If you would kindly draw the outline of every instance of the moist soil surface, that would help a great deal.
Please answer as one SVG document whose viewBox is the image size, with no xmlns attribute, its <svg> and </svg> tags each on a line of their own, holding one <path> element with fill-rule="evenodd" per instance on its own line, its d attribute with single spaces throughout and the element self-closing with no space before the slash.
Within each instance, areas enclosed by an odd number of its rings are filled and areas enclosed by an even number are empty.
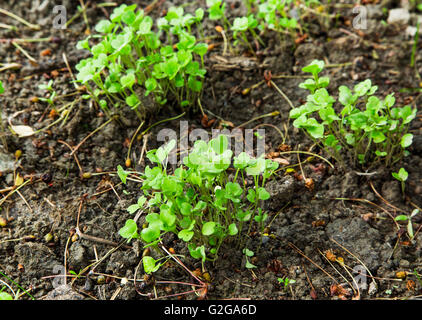
<svg viewBox="0 0 422 320">
<path fill-rule="evenodd" d="M 71 149 L 108 120 L 95 104 L 81 98 L 84 93 L 76 91 L 64 55 L 73 73 L 79 60 L 88 55 L 76 49 L 76 43 L 87 36 L 87 25 L 82 16 L 75 18 L 65 31 L 52 28 L 54 4 L 50 1 L 42 8 L 35 6 L 36 1 L 2 1 L 1 7 L 42 28 L 38 32 L 3 14 L 1 23 L 17 26 L 15 30 L 0 28 L 0 67 L 16 62 L 16 67 L 2 70 L 0 76 L 5 88 L 0 103 L 5 133 L 0 151 L 1 215 L 8 223 L 0 229 L 0 278 L 17 290 L 19 286 L 28 291 L 20 299 L 119 299 L 128 300 L 164 297 L 171 299 L 225 298 L 280 299 L 414 299 L 422 294 L 422 282 L 414 273 L 422 274 L 422 237 L 418 232 L 412 241 L 407 237 L 406 224 L 396 224 L 393 218 L 422 206 L 422 125 L 420 108 L 410 130 L 414 136 L 410 154 L 392 168 L 376 167 L 365 173 L 347 163 L 343 167 L 334 162 L 334 169 L 320 158 L 294 154 L 284 157 L 297 173 L 281 171 L 267 186 L 272 198 L 267 206 L 269 217 L 264 235 L 252 230 L 246 246 L 256 254 L 251 261 L 257 268 L 246 269 L 243 251 L 229 242 L 224 244 L 218 262 L 205 264 L 210 284 L 198 294 L 177 295 L 193 287 L 169 282 L 196 282 L 179 263 L 170 261 L 151 278 L 145 277 L 141 262 L 143 247 L 138 240 L 124 246 L 118 231 L 131 216 L 126 210 L 141 195 L 140 184 L 130 181 L 124 186 L 115 173 L 117 166 L 125 163 L 129 143 L 140 122 L 127 110 L 125 122 L 111 121 L 83 142 L 72 156 Z M 223 56 L 223 41 L 215 30 L 216 22 L 204 20 L 205 37 L 216 46 L 206 56 L 207 73 L 201 103 L 209 121 L 205 121 L 199 112 L 189 112 L 182 117 L 153 127 L 141 141 L 135 140 L 131 152 L 132 169 L 142 172 L 148 162 L 142 152 L 158 147 L 157 134 L 163 127 L 180 131 L 180 121 L 187 121 L 189 130 L 205 128 L 210 131 L 221 126 L 265 129 L 266 153 L 277 152 L 286 147 L 326 156 L 304 133 L 293 128 L 288 119 L 290 104 L 278 91 L 264 82 L 264 75 L 271 71 L 273 81 L 296 107 L 303 103 L 307 93 L 297 87 L 305 76 L 300 69 L 315 59 L 325 60 L 327 64 L 324 74 L 332 78 L 328 91 L 335 93 L 340 85 L 352 86 L 368 78 L 379 87 L 378 94 L 383 97 L 394 91 L 399 106 L 407 104 L 418 107 L 422 102 L 420 87 L 422 68 L 422 50 L 416 50 L 415 67 L 409 67 L 414 38 L 406 33 L 407 26 L 416 26 L 417 10 L 409 6 L 410 20 L 404 23 L 387 23 L 388 10 L 401 7 L 398 1 L 367 1 L 367 30 L 353 29 L 353 1 L 339 1 L 334 5 L 324 7 L 323 14 L 316 11 L 305 17 L 307 37 L 269 34 L 262 37 L 266 46 L 257 48 L 255 57 L 240 47 L 237 54 Z M 32 136 L 20 138 L 10 132 L 7 125 L 26 125 L 36 130 L 44 128 L 58 119 L 48 104 L 34 98 L 46 95 L 38 86 L 51 80 L 59 97 L 56 108 L 73 103 L 66 122 L 59 122 Z M 174 249 L 188 270 L 200 270 L 201 263 L 191 258 L 185 244 L 175 237 L 166 236 L 163 240 L 164 247 Z M 110 14 L 112 8 L 91 4 L 87 4 L 86 16 L 90 28 Z M 182 111 L 169 105 L 147 119 L 148 125 L 179 115 Z M 177 1 L 156 2 L 149 14 L 159 18 L 170 6 L 182 4 Z M 228 1 L 228 18 L 244 15 L 246 11 L 242 1 Z M 409 173 L 403 198 L 400 183 L 390 175 L 403 166 Z M 20 46 L 38 63 L 31 62 L 11 41 L 16 38 L 51 39 L 43 42 L 20 42 Z M 11 194 L 3 190 L 13 186 L 17 173 L 27 183 Z M 78 12 L 74 2 L 63 0 L 69 19 Z M 205 0 L 185 5 L 185 10 L 192 12 L 198 7 L 205 8 Z M 422 213 L 412 219 L 415 232 L 422 226 Z M 277 278 L 286 278 L 296 281 L 285 288 Z M 357 271 L 367 275 L 357 290 L 353 284 L 361 279 Z M 313 188 L 306 187 L 303 176 L 313 179 Z M 244 123 L 275 111 L 280 114 Z M 81 179 L 81 171 L 95 174 L 89 179 Z M 149 3 L 141 1 L 132 1 L 144 9 Z M 73 236 L 78 222 L 82 236 Z M 14 153 L 19 149 L 23 153 L 16 162 Z M 243 89 L 253 87 L 249 93 L 242 94 Z"/>
</svg>

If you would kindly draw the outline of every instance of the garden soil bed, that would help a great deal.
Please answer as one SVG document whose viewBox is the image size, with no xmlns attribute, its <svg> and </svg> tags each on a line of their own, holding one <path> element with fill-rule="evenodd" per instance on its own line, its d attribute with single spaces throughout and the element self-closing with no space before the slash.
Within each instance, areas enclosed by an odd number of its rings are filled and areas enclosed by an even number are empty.
<svg viewBox="0 0 422 320">
<path fill-rule="evenodd" d="M 315 182 L 311 190 L 296 175 L 282 171 L 267 185 L 272 197 L 268 206 L 270 224 L 264 237 L 255 232 L 250 234 L 247 246 L 256 253 L 252 261 L 258 268 L 247 270 L 242 251 L 228 243 L 223 246 L 219 261 L 205 265 L 211 278 L 206 297 L 210 299 L 235 298 L 270 299 L 351 299 L 358 294 L 351 289 L 357 266 L 374 278 L 367 278 L 367 288 L 360 290 L 360 299 L 391 298 L 412 298 L 422 295 L 422 284 L 412 273 L 422 273 L 422 237 L 419 233 L 411 243 L 407 238 L 405 224 L 398 231 L 392 217 L 422 206 L 422 112 L 418 112 L 410 130 L 415 138 L 409 156 L 395 166 L 394 172 L 403 166 L 409 173 L 404 200 L 398 182 L 392 178 L 390 169 L 375 168 L 372 175 L 359 175 L 352 166 L 331 168 L 327 163 L 315 157 L 302 164 L 304 174 Z M 81 179 L 79 168 L 68 146 L 75 146 L 108 119 L 87 99 L 76 103 L 64 125 L 58 124 L 31 137 L 19 138 L 7 131 L 7 149 L 0 149 L 1 163 L 0 190 L 13 186 L 14 172 L 30 182 L 9 197 L 1 206 L 0 216 L 8 220 L 7 226 L 0 228 L 0 271 L 30 293 L 36 299 L 55 298 L 78 299 L 151 299 L 154 287 L 131 281 L 122 286 L 120 278 L 143 279 L 144 273 L 139 265 L 143 249 L 139 242 L 133 241 L 128 248 L 113 249 L 112 245 L 87 238 L 71 239 L 79 217 L 80 230 L 86 235 L 117 243 L 123 242 L 118 232 L 130 216 L 125 209 L 141 195 L 140 185 L 132 181 L 123 186 L 116 175 L 95 175 L 89 179 Z M 263 80 L 265 70 L 270 70 L 277 85 L 296 106 L 304 102 L 307 93 L 297 86 L 303 79 L 302 68 L 314 59 L 324 59 L 330 66 L 323 72 L 331 78 L 329 89 L 332 93 L 341 85 L 351 86 L 368 78 L 379 87 L 378 94 L 384 96 L 395 91 L 398 105 L 421 106 L 421 91 L 400 91 L 406 88 L 420 88 L 417 72 L 422 73 L 422 50 L 416 52 L 416 69 L 409 66 L 413 42 L 405 33 L 406 26 L 382 23 L 389 14 L 372 4 L 368 4 L 368 29 L 357 32 L 349 25 L 354 16 L 350 5 L 354 1 L 337 1 L 346 6 L 329 9 L 339 18 L 325 21 L 314 15 L 309 17 L 308 37 L 296 43 L 290 37 L 281 42 L 274 34 L 264 39 L 268 46 L 259 50 L 256 58 L 242 54 L 242 63 L 221 60 L 222 44 L 213 22 L 204 22 L 206 34 L 216 46 L 206 57 L 207 73 L 202 105 L 209 118 L 217 120 L 207 130 L 219 127 L 223 121 L 238 126 L 256 117 L 276 111 L 280 115 L 253 121 L 243 128 L 253 128 L 263 123 L 276 126 L 283 132 L 287 124 L 289 129 L 285 144 L 294 150 L 309 150 L 313 143 L 305 135 L 288 124 L 289 104 L 277 91 L 264 83 L 245 94 L 241 92 Z M 43 28 L 36 32 L 3 15 L 0 22 L 19 26 L 17 31 L 0 29 L 0 63 L 18 63 L 21 67 L 0 72 L 6 92 L 0 99 L 2 117 L 5 127 L 9 116 L 13 124 L 24 124 L 39 130 L 54 121 L 47 104 L 30 98 L 44 95 L 38 86 L 53 79 L 58 96 L 76 92 L 63 58 L 65 53 L 71 69 L 85 54 L 75 48 L 77 41 L 86 37 L 84 20 L 79 16 L 65 31 L 50 28 L 54 17 L 52 0 L 41 12 L 32 6 L 36 1 L 2 1 L 1 7 Z M 130 140 L 139 124 L 134 118 L 124 126 L 113 121 L 85 141 L 75 154 L 84 172 L 115 171 L 118 165 L 124 165 Z M 200 114 L 191 113 L 179 119 L 154 127 L 149 134 L 146 146 L 147 150 L 160 146 L 155 135 L 164 128 L 180 129 L 180 121 L 188 121 L 189 129 L 204 127 Z M 156 281 L 194 281 L 181 266 L 172 261 L 154 275 Z M 192 271 L 202 266 L 191 258 L 185 245 L 175 237 L 165 237 L 163 245 L 184 256 L 181 261 Z M 92 274 L 84 273 L 76 280 L 68 272 L 67 283 L 73 287 L 66 291 L 55 287 L 65 278 L 54 278 L 66 263 L 66 270 L 77 273 L 102 258 Z M 53 37 L 52 41 L 20 44 L 39 63 L 35 66 L 9 41 L 14 38 L 40 38 Z M 262 126 L 266 131 L 266 152 L 278 151 L 284 138 L 272 126 Z M 191 290 L 189 286 L 170 284 L 156 284 L 156 292 L 159 297 Z M 90 4 L 86 13 L 91 27 L 113 9 L 99 8 Z M 132 152 L 132 162 L 136 170 L 143 172 L 146 157 L 139 163 L 144 140 L 135 142 Z M 148 120 L 149 124 L 178 115 L 180 110 L 166 107 Z M 229 1 L 229 17 L 245 14 L 242 1 Z M 157 17 L 169 6 L 181 3 L 159 2 L 149 14 Z M 72 1 L 63 1 L 69 18 L 78 12 Z M 284 277 L 296 280 L 286 291 L 276 280 Z M 327 250 L 344 261 L 344 265 L 326 260 Z M 187 11 L 206 6 L 203 0 L 184 7 Z M 414 219 L 414 229 L 419 231 L 422 221 L 420 213 Z M 400 7 L 395 1 L 384 1 L 387 9 Z M 82 92 L 62 99 L 67 102 L 78 99 Z M 293 165 L 299 160 L 295 154 L 285 158 Z M 416 10 L 412 10 L 409 24 L 415 26 Z M 22 156 L 14 163 L 16 149 L 22 151 Z M 336 198 L 364 199 L 371 202 L 342 200 Z M 188 294 L 182 299 L 197 299 L 196 294 Z M 146 7 L 148 2 L 138 1 L 139 7 Z M 325 156 L 317 147 L 311 151 Z M 408 272 L 407 278 L 400 277 L 400 272 Z"/>
</svg>

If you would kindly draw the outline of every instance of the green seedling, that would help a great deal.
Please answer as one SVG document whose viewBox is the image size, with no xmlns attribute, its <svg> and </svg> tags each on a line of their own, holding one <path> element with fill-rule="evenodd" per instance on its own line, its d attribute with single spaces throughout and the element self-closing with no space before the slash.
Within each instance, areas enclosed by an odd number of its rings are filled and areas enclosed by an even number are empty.
<svg viewBox="0 0 422 320">
<path fill-rule="evenodd" d="M 200 25 L 203 15 L 203 11 L 197 9 L 196 16 L 185 14 L 183 8 L 170 8 L 166 16 L 155 21 L 150 17 L 144 14 L 143 10 L 136 10 L 136 5 L 128 6 L 124 4 L 119 7 L 115 8 L 109 20 L 101 20 L 94 29 L 100 34 L 91 37 L 100 40 L 92 46 L 89 38 L 78 43 L 78 48 L 90 51 L 92 56 L 79 62 L 76 68 L 78 70 L 77 81 L 85 85 L 89 93 L 106 113 L 110 115 L 110 108 L 118 108 L 126 105 L 133 109 L 142 121 L 146 115 L 145 102 L 146 96 L 152 96 L 158 107 L 167 103 L 170 98 L 183 108 L 195 106 L 202 90 L 203 81 L 206 71 L 204 67 L 204 57 L 209 47 L 204 43 L 199 43 L 190 31 L 193 24 Z M 167 43 L 160 41 L 163 34 L 167 35 Z"/>
<path fill-rule="evenodd" d="M 266 1 L 262 1 L 258 7 L 258 11 L 257 16 L 260 20 L 260 24 L 259 29 L 263 30 L 267 29 L 277 31 L 275 32 L 283 33 L 286 31 L 290 32 L 294 32 L 299 22 L 293 17 L 289 18 L 288 13 L 289 6 L 294 2 L 291 0 L 268 0 Z"/>
<path fill-rule="evenodd" d="M 263 222 L 266 216 L 261 209 L 262 203 L 270 197 L 264 186 L 266 182 L 278 167 L 278 163 L 262 158 L 252 158 L 244 152 L 233 158 L 233 151 L 228 149 L 228 139 L 226 135 L 221 135 L 207 143 L 201 140 L 196 141 L 192 150 L 183 160 L 184 166 L 178 167 L 171 175 L 167 173 L 167 162 L 170 154 L 177 143 L 173 140 L 157 149 L 151 150 L 147 153 L 147 157 L 155 166 L 147 166 L 143 175 L 143 184 L 142 188 L 144 195 L 138 203 L 129 207 L 132 213 L 139 209 L 147 212 L 145 228 L 139 230 L 135 221 L 130 218 L 120 231 L 120 235 L 129 241 L 133 239 L 141 239 L 148 246 L 157 246 L 163 236 L 167 233 L 174 233 L 187 244 L 191 256 L 202 261 L 216 261 L 221 245 L 227 240 L 236 241 L 240 244 L 249 232 L 254 221 Z M 237 180 L 244 181 L 246 174 L 254 179 L 254 187 L 249 187 Z M 228 170 L 232 164 L 235 170 L 235 174 L 230 176 Z M 249 223 L 248 233 L 243 228 Z M 125 177 L 122 173 L 118 176 Z"/>
<path fill-rule="evenodd" d="M 6 287 L 3 287 L 0 291 L 0 301 L 14 300 L 13 299 L 13 297 L 9 294 L 8 293 L 3 291 Z"/>
<path fill-rule="evenodd" d="M 246 262 L 245 263 L 245 267 L 248 269 L 252 269 L 257 268 L 256 266 L 249 261 L 249 257 L 250 258 L 254 256 L 254 252 L 244 247 L 243 252 L 244 253 Z"/>
<path fill-rule="evenodd" d="M 282 278 L 277 278 L 277 282 L 278 281 L 280 285 L 282 285 L 283 288 L 286 292 L 289 286 L 290 285 L 296 283 L 296 280 L 292 279 L 287 278 L 289 277 L 284 277 Z"/>
<path fill-rule="evenodd" d="M 422 279 L 420 275 L 419 275 L 417 270 L 415 268 L 413 271 L 413 274 L 417 279 L 418 280 L 420 285 L 422 286 Z"/>
<path fill-rule="evenodd" d="M 412 241 L 414 237 L 414 231 L 412 222 L 412 218 L 414 218 L 419 212 L 418 208 L 412 211 L 413 212 L 409 215 L 400 215 L 396 217 L 395 216 L 395 221 L 407 221 L 407 232 L 410 239 Z"/>
<path fill-rule="evenodd" d="M 209 19 L 212 20 L 221 20 L 226 30 L 230 29 L 230 24 L 228 20 L 225 15 L 226 5 L 226 3 L 222 0 L 207 0 L 206 3 L 208 10 Z"/>
<path fill-rule="evenodd" d="M 149 256 L 145 256 L 144 258 L 143 256 L 143 266 L 145 273 L 150 274 L 155 272 L 159 270 L 160 267 L 166 263 L 166 261 L 162 263 L 157 263 L 164 258 L 166 257 L 164 257 L 162 258 L 157 260 Z"/>
<path fill-rule="evenodd" d="M 2 81 L 0 81 L 0 94 L 3 94 L 4 93 L 4 89 Z"/>
<path fill-rule="evenodd" d="M 131 214 L 133 214 L 139 210 L 141 210 L 144 206 L 144 205 L 147 200 L 144 196 L 140 196 L 142 197 L 139 197 L 137 203 L 132 205 L 127 208 L 127 211 Z"/>
<path fill-rule="evenodd" d="M 397 172 L 392 172 L 392 176 L 397 180 L 400 181 L 401 185 L 402 194 L 404 195 L 405 187 L 405 182 L 408 178 L 408 172 L 403 168 L 399 168 L 401 169 Z"/>
<path fill-rule="evenodd" d="M 261 42 L 262 45 L 265 45 L 256 33 L 255 30 L 258 26 L 258 22 L 254 17 L 252 14 L 247 17 L 239 17 L 234 19 L 233 26 L 232 25 L 231 29 L 233 32 L 233 37 L 235 40 L 234 45 L 236 46 L 238 43 L 238 35 L 240 35 L 240 37 L 245 44 L 248 45 L 249 49 L 253 52 L 254 52 L 252 46 L 248 40 L 246 33 L 246 31 L 249 31 L 252 35 L 254 39 L 256 39 Z"/>
<path fill-rule="evenodd" d="M 345 86 L 340 86 L 338 99 L 334 98 L 326 89 L 330 81 L 328 77 L 319 76 L 325 65 L 323 61 L 315 60 L 302 69 L 303 71 L 311 74 L 312 78 L 308 79 L 298 86 L 310 92 L 305 104 L 290 111 L 290 117 L 294 120 L 293 125 L 298 128 L 302 128 L 315 142 L 320 143 L 325 150 L 344 166 L 343 151 L 347 151 L 347 155 L 352 157 L 353 163 L 368 167 L 380 162 L 389 166 L 401 160 L 403 156 L 407 154 L 406 148 L 412 144 L 413 135 L 408 133 L 409 125 L 416 115 L 416 110 L 407 105 L 401 108 L 394 107 L 395 102 L 394 93 L 390 94 L 382 100 L 374 95 L 378 88 L 369 79 L 355 85 L 352 90 Z M 344 107 L 337 113 L 335 106 L 337 102 Z"/>
<path fill-rule="evenodd" d="M 52 107 L 54 107 L 55 98 L 57 97 L 57 93 L 56 92 L 53 88 L 53 80 L 51 80 L 46 84 L 41 84 L 38 86 L 39 88 L 40 89 L 48 92 L 48 96 L 47 98 L 41 97 L 39 97 L 39 100 L 46 102 Z"/>
</svg>

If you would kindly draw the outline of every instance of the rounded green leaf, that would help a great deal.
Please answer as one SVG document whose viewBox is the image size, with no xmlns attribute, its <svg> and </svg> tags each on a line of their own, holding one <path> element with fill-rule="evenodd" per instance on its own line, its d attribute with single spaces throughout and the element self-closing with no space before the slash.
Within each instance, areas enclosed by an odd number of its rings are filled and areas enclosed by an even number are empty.
<svg viewBox="0 0 422 320">
<path fill-rule="evenodd" d="M 143 259 L 143 263 L 144 271 L 148 274 L 150 274 L 157 271 L 159 269 L 160 265 L 159 263 L 157 266 L 157 260 L 149 256 L 145 256 Z"/>
<path fill-rule="evenodd" d="M 233 25 L 231 29 L 234 31 L 246 31 L 248 28 L 248 18 L 246 17 L 239 17 L 234 19 Z"/>
<path fill-rule="evenodd" d="M 215 231 L 216 223 L 212 221 L 208 222 L 206 222 L 202 227 L 202 233 L 203 235 L 208 236 L 212 235 Z"/>
<path fill-rule="evenodd" d="M 159 238 L 160 234 L 160 230 L 157 225 L 153 224 L 155 225 L 150 225 L 150 226 L 146 228 L 141 231 L 141 237 L 145 242 L 149 243 L 154 241 Z"/>
<path fill-rule="evenodd" d="M 261 187 L 259 188 L 258 189 L 258 198 L 261 200 L 268 200 L 270 197 L 270 195 L 266 189 L 262 187 Z"/>
<path fill-rule="evenodd" d="M 5 292 L 0 292 L 0 301 L 13 300 L 13 297 L 9 294 Z"/>
<path fill-rule="evenodd" d="M 129 240 L 137 236 L 137 225 L 135 221 L 131 219 L 130 219 L 128 220 L 127 220 L 124 227 L 123 227 L 119 230 L 119 234 L 124 238 L 129 239 Z"/>
<path fill-rule="evenodd" d="M 400 143 L 402 147 L 402 148 L 406 148 L 408 147 L 412 144 L 413 140 L 413 135 L 409 133 L 407 134 L 405 134 L 402 138 Z"/>
<path fill-rule="evenodd" d="M 136 78 L 134 74 L 135 73 L 129 73 L 121 78 L 120 82 L 123 87 L 128 87 L 130 88 L 135 84 Z"/>
<path fill-rule="evenodd" d="M 189 230 L 181 230 L 178 234 L 179 239 L 181 239 L 186 242 L 189 242 L 192 238 L 194 236 L 194 232 Z"/>
<path fill-rule="evenodd" d="M 125 101 L 126 101 L 126 102 L 129 106 L 133 108 L 137 106 L 140 101 L 139 101 L 138 97 L 134 94 L 133 94 L 129 96 L 128 96 Z"/>
<path fill-rule="evenodd" d="M 132 11 L 126 11 L 122 16 L 122 21 L 128 25 L 132 25 L 136 19 L 136 16 L 134 12 Z"/>
<path fill-rule="evenodd" d="M 238 229 L 236 225 L 237 224 L 232 223 L 231 225 L 230 223 L 228 230 L 229 230 L 229 234 L 232 236 L 236 235 L 238 233 Z"/>
<path fill-rule="evenodd" d="M 228 146 L 228 139 L 226 135 L 220 134 L 217 138 L 213 139 L 209 142 L 209 146 L 213 149 L 215 153 L 220 154 L 227 150 Z"/>
<path fill-rule="evenodd" d="M 313 60 L 310 64 L 303 68 L 302 69 L 303 73 L 304 72 L 312 73 L 315 77 L 316 76 L 323 70 L 325 65 L 324 61 L 320 60 Z"/>
<path fill-rule="evenodd" d="M 100 33 L 105 33 L 105 34 L 110 32 L 114 25 L 114 24 L 107 20 L 100 20 L 95 27 L 95 30 Z"/>
<path fill-rule="evenodd" d="M 151 17 L 147 16 L 146 15 L 140 24 L 139 27 L 139 34 L 144 35 L 148 34 L 151 32 L 152 24 L 153 26 L 153 21 Z"/>
<path fill-rule="evenodd" d="M 198 43 L 194 46 L 193 50 L 194 52 L 202 57 L 207 53 L 208 49 L 208 45 L 205 43 Z"/>
</svg>

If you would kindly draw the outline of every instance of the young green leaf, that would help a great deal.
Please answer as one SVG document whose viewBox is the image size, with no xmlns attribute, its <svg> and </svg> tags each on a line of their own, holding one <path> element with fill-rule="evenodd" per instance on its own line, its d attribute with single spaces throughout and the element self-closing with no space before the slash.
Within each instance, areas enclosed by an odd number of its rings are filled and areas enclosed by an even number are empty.
<svg viewBox="0 0 422 320">
<path fill-rule="evenodd" d="M 215 231 L 216 225 L 216 223 L 212 221 L 208 222 L 206 222 L 202 227 L 202 234 L 206 236 L 209 236 L 213 234 L 216 230 Z"/>
<path fill-rule="evenodd" d="M 157 260 L 149 256 L 145 256 L 144 258 L 143 256 L 143 265 L 144 271 L 148 274 L 150 274 L 157 271 L 160 267 L 162 265 L 158 264 L 157 265 Z"/>
<path fill-rule="evenodd" d="M 120 179 L 123 183 L 124 184 L 126 184 L 126 181 L 129 174 L 129 172 L 125 171 L 121 165 L 118 165 L 117 168 L 117 173 Z"/>
<path fill-rule="evenodd" d="M 135 221 L 131 219 L 130 219 L 128 220 L 127 220 L 124 227 L 122 227 L 119 231 L 119 233 L 122 237 L 127 239 L 130 240 L 133 238 L 139 237 L 138 236 L 137 229 L 138 229 L 137 225 Z"/>
</svg>

